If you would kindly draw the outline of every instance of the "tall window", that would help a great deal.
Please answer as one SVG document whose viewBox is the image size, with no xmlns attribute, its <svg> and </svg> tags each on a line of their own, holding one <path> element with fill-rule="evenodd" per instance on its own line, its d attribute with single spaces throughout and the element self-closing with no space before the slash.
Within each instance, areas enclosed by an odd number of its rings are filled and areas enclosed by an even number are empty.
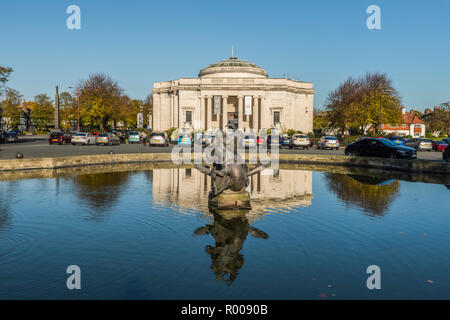
<svg viewBox="0 0 450 320">
<path fill-rule="evenodd" d="M 186 111 L 186 122 L 192 124 L 192 111 Z"/>
<path fill-rule="evenodd" d="M 274 124 L 276 124 L 280 123 L 280 113 L 279 111 L 275 111 L 274 113 L 274 117 L 273 121 L 274 119 Z"/>
</svg>

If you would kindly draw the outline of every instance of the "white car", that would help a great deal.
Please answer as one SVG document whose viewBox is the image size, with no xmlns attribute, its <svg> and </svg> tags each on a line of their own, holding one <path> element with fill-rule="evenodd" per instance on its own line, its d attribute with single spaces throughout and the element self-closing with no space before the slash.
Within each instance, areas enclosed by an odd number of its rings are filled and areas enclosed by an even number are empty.
<svg viewBox="0 0 450 320">
<path fill-rule="evenodd" d="M 311 142 L 309 137 L 306 135 L 298 134 L 294 134 L 292 137 L 290 148 L 293 148 L 300 147 L 303 149 L 309 149 L 310 143 Z"/>
<path fill-rule="evenodd" d="M 325 136 L 321 138 L 318 143 L 317 146 L 318 149 L 326 149 L 326 148 L 338 150 L 340 146 L 340 143 L 336 137 L 332 136 Z"/>
<path fill-rule="evenodd" d="M 80 144 L 81 145 L 91 145 L 89 144 L 95 145 L 96 141 L 96 137 L 91 133 L 80 132 L 72 136 L 71 141 L 72 145 Z"/>
<path fill-rule="evenodd" d="M 256 139 L 256 137 L 254 135 L 250 134 L 246 134 L 243 139 L 242 142 L 244 148 L 253 148 L 257 146 Z"/>
</svg>

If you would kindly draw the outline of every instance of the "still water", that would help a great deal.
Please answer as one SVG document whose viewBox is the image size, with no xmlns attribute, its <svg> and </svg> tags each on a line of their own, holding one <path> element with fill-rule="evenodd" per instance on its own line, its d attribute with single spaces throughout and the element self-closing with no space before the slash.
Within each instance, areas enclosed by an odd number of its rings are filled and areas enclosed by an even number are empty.
<svg viewBox="0 0 450 320">
<path fill-rule="evenodd" d="M 240 217 L 209 212 L 206 199 L 212 181 L 192 168 L 171 168 L 141 171 L 79 174 L 45 178 L 0 181 L 0 298 L 115 299 L 401 299 L 450 299 L 450 213 L 448 209 L 449 187 L 441 184 L 413 182 L 369 176 L 298 170 L 268 171 L 253 177 L 248 189 L 252 199 L 252 209 Z M 68 290 L 66 269 L 70 264 L 81 267 L 81 290 Z M 377 264 L 381 269 L 381 290 L 368 290 L 366 268 Z"/>
</svg>

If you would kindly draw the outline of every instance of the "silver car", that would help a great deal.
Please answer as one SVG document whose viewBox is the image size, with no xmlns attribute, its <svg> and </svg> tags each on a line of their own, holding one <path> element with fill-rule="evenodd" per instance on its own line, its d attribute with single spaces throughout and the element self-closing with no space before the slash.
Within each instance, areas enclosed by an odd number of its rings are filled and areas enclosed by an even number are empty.
<svg viewBox="0 0 450 320">
<path fill-rule="evenodd" d="M 307 135 L 299 134 L 294 134 L 292 137 L 290 148 L 295 148 L 300 147 L 303 149 L 309 149 L 310 143 L 311 142 L 309 137 Z"/>
<path fill-rule="evenodd" d="M 100 133 L 96 138 L 96 145 L 119 145 L 120 143 L 120 139 L 113 133 Z"/>
<path fill-rule="evenodd" d="M 432 151 L 432 141 L 428 139 L 422 138 L 416 138 L 409 142 L 411 143 L 406 145 L 416 149 L 418 151 Z"/>
<path fill-rule="evenodd" d="M 339 141 L 336 137 L 332 136 L 324 136 L 318 141 L 317 146 L 317 148 L 320 149 L 328 149 L 326 148 L 338 150 L 340 146 L 340 142 Z"/>
<path fill-rule="evenodd" d="M 149 142 L 150 146 L 154 146 L 156 145 L 161 146 L 165 146 L 165 147 L 169 146 L 169 139 L 166 133 L 164 132 L 152 132 L 152 133 L 149 138 Z"/>
<path fill-rule="evenodd" d="M 96 137 L 91 133 L 87 133 L 81 132 L 74 135 L 72 135 L 71 141 L 72 145 L 80 144 L 81 145 L 90 145 L 90 144 L 94 145 L 96 142 Z"/>
</svg>

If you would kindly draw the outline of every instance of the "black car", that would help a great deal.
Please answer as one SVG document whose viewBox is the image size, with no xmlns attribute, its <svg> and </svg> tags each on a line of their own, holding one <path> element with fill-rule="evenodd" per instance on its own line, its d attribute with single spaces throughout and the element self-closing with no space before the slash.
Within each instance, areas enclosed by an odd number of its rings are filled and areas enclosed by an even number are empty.
<svg viewBox="0 0 450 320">
<path fill-rule="evenodd" d="M 443 153 L 443 160 L 447 162 L 450 162 L 450 143 L 446 148 Z"/>
<path fill-rule="evenodd" d="M 365 138 L 351 144 L 347 145 L 345 150 L 345 154 L 351 156 L 360 156 L 379 157 L 395 159 L 413 159 L 417 158 L 417 151 L 413 148 L 408 147 L 399 145 L 387 139 L 381 138 Z"/>
</svg>

